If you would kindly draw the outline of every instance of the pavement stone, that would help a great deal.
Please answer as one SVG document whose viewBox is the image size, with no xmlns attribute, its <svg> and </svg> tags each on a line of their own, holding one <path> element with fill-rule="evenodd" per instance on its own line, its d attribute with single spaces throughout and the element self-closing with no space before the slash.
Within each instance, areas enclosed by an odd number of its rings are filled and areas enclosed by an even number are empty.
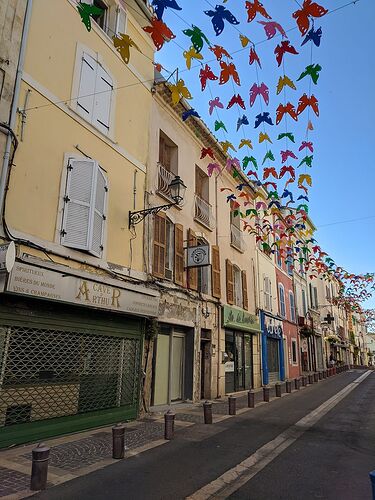
<svg viewBox="0 0 375 500">
<path fill-rule="evenodd" d="M 30 476 L 14 470 L 2 467 L 0 467 L 0 496 L 5 496 L 14 494 L 18 492 L 23 491 L 28 489 L 30 485 Z"/>
</svg>

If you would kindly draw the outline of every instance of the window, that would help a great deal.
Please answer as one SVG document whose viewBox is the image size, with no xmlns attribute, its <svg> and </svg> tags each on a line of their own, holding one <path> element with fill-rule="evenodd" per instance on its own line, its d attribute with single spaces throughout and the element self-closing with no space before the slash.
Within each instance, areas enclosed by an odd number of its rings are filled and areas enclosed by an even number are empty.
<svg viewBox="0 0 375 500">
<path fill-rule="evenodd" d="M 159 162 L 164 168 L 166 170 L 176 175 L 178 172 L 178 147 L 160 130 L 159 141 Z"/>
<path fill-rule="evenodd" d="M 318 307 L 318 302 L 317 287 L 312 286 L 311 282 L 309 285 L 310 297 L 310 307 L 313 309 L 317 309 Z"/>
<path fill-rule="evenodd" d="M 212 285 L 212 295 L 217 298 L 221 298 L 221 289 L 220 256 L 219 247 L 215 246 L 211 247 L 212 257 L 211 275 Z"/>
<path fill-rule="evenodd" d="M 77 103 L 77 112 L 86 120 L 106 135 L 108 135 L 110 130 L 110 123 L 113 85 L 113 81 L 111 77 L 97 61 L 88 54 L 84 52 L 82 56 L 80 76 Z"/>
<path fill-rule="evenodd" d="M 197 166 L 195 168 L 195 219 L 206 227 L 210 229 L 214 226 L 214 219 L 211 205 L 209 203 L 209 179 L 208 175 L 204 172 Z"/>
<path fill-rule="evenodd" d="M 306 292 L 303 288 L 302 291 L 302 312 L 304 317 L 306 316 L 307 312 Z"/>
<path fill-rule="evenodd" d="M 174 224 L 166 217 L 166 235 L 165 258 L 165 278 L 173 280 L 174 257 Z"/>
<path fill-rule="evenodd" d="M 204 266 L 197 268 L 198 278 L 198 291 L 205 294 L 209 294 L 211 289 L 211 281 L 210 270 L 209 266 Z M 198 245 L 206 245 L 209 243 L 203 239 L 198 239 Z"/>
<path fill-rule="evenodd" d="M 287 253 L 286 264 L 287 268 L 287 272 L 290 276 L 293 275 L 293 258 L 291 254 L 291 250 L 288 250 Z"/>
<path fill-rule="evenodd" d="M 238 267 L 234 266 L 233 266 L 234 288 L 234 302 L 237 306 L 242 308 L 243 306 L 242 282 L 241 270 Z"/>
<path fill-rule="evenodd" d="M 282 268 L 282 262 L 280 250 L 278 246 L 276 246 L 276 262 L 278 267 Z M 281 238 L 277 238 L 276 241 L 279 241 L 280 239 Z"/>
<path fill-rule="evenodd" d="M 265 310 L 270 311 L 272 311 L 272 296 L 271 291 L 272 293 L 271 286 L 271 282 L 270 278 L 266 277 L 264 277 L 264 306 Z"/>
<path fill-rule="evenodd" d="M 70 158 L 68 162 L 62 226 L 61 233 L 61 244 L 68 247 L 75 248 L 86 251 L 98 257 L 102 256 L 103 248 L 105 220 L 106 200 L 108 188 L 105 173 L 100 167 L 97 161 L 85 158 L 79 159 L 74 159 Z"/>
<path fill-rule="evenodd" d="M 241 252 L 245 251 L 243 235 L 241 229 L 241 219 L 240 215 L 239 210 L 234 209 L 232 202 L 230 205 L 231 210 L 230 213 L 230 221 L 231 241 L 231 245 Z"/>
<path fill-rule="evenodd" d="M 94 5 L 94 6 L 99 8 L 103 11 L 100 14 L 92 16 L 92 17 L 95 21 L 102 29 L 102 30 L 107 32 L 107 26 L 108 20 L 107 22 L 108 14 L 108 7 L 104 2 L 103 0 L 89 0 L 87 3 Z"/>
<path fill-rule="evenodd" d="M 209 178 L 207 174 L 197 166 L 196 165 L 195 172 L 195 192 L 198 197 L 208 203 L 209 201 Z"/>
<path fill-rule="evenodd" d="M 124 0 L 119 0 L 119 5 L 113 0 L 85 0 L 86 3 L 91 4 L 103 10 L 99 15 L 93 16 L 93 18 L 97 25 L 111 38 L 115 35 L 127 33 L 126 32 L 127 17 L 125 8 L 126 6 Z"/>
<path fill-rule="evenodd" d="M 293 364 L 297 364 L 298 363 L 297 356 L 297 341 L 293 339 L 292 338 L 291 344 L 292 358 L 292 362 Z"/>
<path fill-rule="evenodd" d="M 282 284 L 280 284 L 278 285 L 279 295 L 279 311 L 281 316 L 285 318 L 286 316 L 285 299 L 285 295 L 284 288 Z"/>
<path fill-rule="evenodd" d="M 292 322 L 295 322 L 296 319 L 295 314 L 295 301 L 293 292 L 289 292 L 289 296 L 290 314 L 290 318 Z"/>
</svg>

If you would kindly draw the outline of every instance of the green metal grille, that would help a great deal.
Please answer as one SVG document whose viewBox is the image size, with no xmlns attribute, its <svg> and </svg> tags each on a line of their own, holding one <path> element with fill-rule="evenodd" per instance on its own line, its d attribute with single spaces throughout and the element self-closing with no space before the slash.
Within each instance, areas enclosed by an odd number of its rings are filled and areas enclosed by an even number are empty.
<svg viewBox="0 0 375 500">
<path fill-rule="evenodd" d="M 73 415 L 125 406 L 136 406 L 138 399 L 140 363 L 140 340 L 116 336 L 112 336 L 23 327 L 0 327 L 0 428 L 11 425 Z"/>
</svg>

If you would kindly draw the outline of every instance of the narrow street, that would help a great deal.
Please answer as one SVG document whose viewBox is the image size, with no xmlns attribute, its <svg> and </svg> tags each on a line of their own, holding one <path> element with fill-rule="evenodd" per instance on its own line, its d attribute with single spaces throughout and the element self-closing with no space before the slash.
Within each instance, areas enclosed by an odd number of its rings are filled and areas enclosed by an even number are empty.
<svg viewBox="0 0 375 500">
<path fill-rule="evenodd" d="M 373 445 L 375 432 L 375 377 L 372 371 L 352 370 L 266 404 L 262 404 L 235 417 L 210 426 L 198 424 L 191 428 L 177 432 L 173 441 L 90 474 L 38 494 L 35 498 L 56 499 L 103 499 L 182 499 L 229 498 L 258 500 L 267 499 L 322 499 L 364 500 L 372 498 L 368 473 L 375 468 L 375 450 Z"/>
</svg>

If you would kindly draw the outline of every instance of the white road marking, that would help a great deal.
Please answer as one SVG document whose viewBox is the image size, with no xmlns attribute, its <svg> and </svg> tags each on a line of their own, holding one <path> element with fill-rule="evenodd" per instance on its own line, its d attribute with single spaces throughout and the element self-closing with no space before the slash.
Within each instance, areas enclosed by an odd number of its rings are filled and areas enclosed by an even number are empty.
<svg viewBox="0 0 375 500">
<path fill-rule="evenodd" d="M 210 498 L 219 499 L 226 499 L 234 492 L 240 488 L 271 462 L 300 437 L 305 431 L 309 429 L 351 392 L 370 375 L 373 371 L 367 371 L 317 408 L 301 419 L 295 424 L 279 435 L 274 439 L 263 446 L 236 466 L 230 469 L 213 481 L 209 483 L 191 495 L 185 500 L 205 500 Z"/>
</svg>

